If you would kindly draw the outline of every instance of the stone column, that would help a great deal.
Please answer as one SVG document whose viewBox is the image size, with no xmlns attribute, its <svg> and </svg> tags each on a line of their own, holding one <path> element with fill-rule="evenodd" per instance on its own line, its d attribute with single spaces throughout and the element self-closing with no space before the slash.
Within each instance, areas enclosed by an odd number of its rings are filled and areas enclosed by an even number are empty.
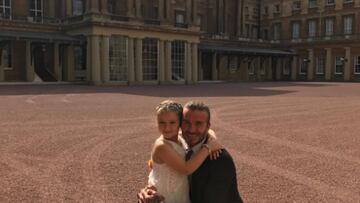
<svg viewBox="0 0 360 203">
<path fill-rule="evenodd" d="M 297 70 L 298 58 L 297 56 L 293 56 L 292 64 L 291 75 L 291 79 L 294 81 L 296 81 L 297 77 Z"/>
<path fill-rule="evenodd" d="M 314 50 L 312 49 L 308 49 L 308 55 L 309 53 L 308 58 L 309 60 L 307 74 L 307 78 L 309 81 L 313 80 L 314 76 Z"/>
<path fill-rule="evenodd" d="M 217 62 L 217 54 L 215 53 L 213 53 L 212 62 L 212 80 L 216 81 L 217 79 L 218 81 L 218 77 Z"/>
<path fill-rule="evenodd" d="M 166 59 L 165 54 L 165 49 L 164 44 L 166 43 L 162 40 L 159 40 L 159 81 L 160 83 L 164 83 L 165 81 L 165 57 Z"/>
<path fill-rule="evenodd" d="M 86 13 L 98 13 L 99 11 L 99 1 L 97 0 L 86 0 Z"/>
<path fill-rule="evenodd" d="M 191 43 L 187 42 L 185 44 L 186 48 L 185 51 L 186 49 L 185 55 L 186 53 L 185 61 L 186 65 L 185 74 L 185 80 L 187 84 L 191 84 L 193 83 L 192 78 L 192 63 L 191 59 L 192 55 L 191 50 Z"/>
<path fill-rule="evenodd" d="M 198 45 L 196 43 L 192 43 L 192 81 L 195 83 L 199 82 L 198 81 Z"/>
<path fill-rule="evenodd" d="M 172 82 L 172 62 L 171 53 L 172 45 L 171 41 L 166 41 L 165 48 L 166 57 L 165 62 L 165 67 L 166 81 L 170 82 L 171 80 Z"/>
<path fill-rule="evenodd" d="M 100 4 L 101 2 L 101 13 L 106 14 L 108 14 L 109 13 L 108 8 L 108 0 L 101 0 Z"/>
<path fill-rule="evenodd" d="M 56 42 L 54 44 L 54 72 L 57 79 L 57 81 L 62 81 L 62 73 L 59 62 L 59 44 L 60 43 Z"/>
<path fill-rule="evenodd" d="M 158 0 L 159 5 L 158 8 L 158 17 L 160 21 L 164 21 L 164 1 L 167 1 L 165 0 Z"/>
<path fill-rule="evenodd" d="M 52 18 L 56 17 L 55 16 L 55 0 L 48 0 L 48 16 Z"/>
<path fill-rule="evenodd" d="M 32 61 L 31 58 L 32 57 L 31 50 L 31 43 L 28 39 L 26 42 L 26 80 L 29 82 L 35 81 L 34 80 L 35 75 L 34 68 L 31 61 Z"/>
<path fill-rule="evenodd" d="M 99 40 L 99 36 L 95 35 L 91 35 L 93 36 L 90 36 L 91 42 L 91 76 L 92 74 L 91 81 L 95 84 L 100 84 L 101 82 L 101 76 L 100 57 L 100 51 Z"/>
<path fill-rule="evenodd" d="M 67 47 L 67 77 L 68 81 L 74 81 L 75 79 L 75 54 L 74 47 L 75 46 L 71 45 Z"/>
<path fill-rule="evenodd" d="M 91 0 L 85 0 L 86 4 L 85 2 L 86 6 L 85 13 L 89 13 L 91 9 Z"/>
<path fill-rule="evenodd" d="M 238 37 L 242 36 L 241 29 L 242 31 L 242 13 L 243 15 L 242 10 L 242 5 L 241 1 L 243 0 L 238 0 L 237 3 L 237 12 L 236 16 L 237 14 L 236 19 L 236 33 Z"/>
<path fill-rule="evenodd" d="M 219 0 L 219 4 L 217 8 L 218 19 L 217 23 L 218 29 L 218 33 L 223 33 L 224 31 L 224 25 L 225 21 L 224 20 L 224 0 Z"/>
<path fill-rule="evenodd" d="M 142 17 L 141 8 L 141 0 L 135 0 L 136 2 L 136 16 L 137 18 L 141 18 Z"/>
<path fill-rule="evenodd" d="M 186 23 L 190 25 L 191 23 L 191 12 L 192 14 L 191 5 L 191 0 L 186 0 Z"/>
<path fill-rule="evenodd" d="M 351 60 L 351 48 L 349 47 L 345 47 L 345 53 L 344 70 L 344 81 L 348 81 L 350 80 L 351 66 L 350 68 Z"/>
<path fill-rule="evenodd" d="M 102 82 L 104 83 L 108 83 L 110 80 L 110 74 L 109 59 L 110 41 L 110 37 L 108 36 L 103 36 L 102 39 L 101 55 L 101 59 L 102 65 L 101 63 L 102 75 Z"/>
<path fill-rule="evenodd" d="M 127 16 L 132 17 L 134 17 L 134 0 L 128 0 L 127 3 Z"/>
<path fill-rule="evenodd" d="M 325 72 L 325 80 L 329 81 L 330 79 L 331 81 L 331 70 L 332 65 L 331 60 L 332 62 L 332 49 L 330 48 L 325 48 L 326 52 L 326 57 Z"/>
<path fill-rule="evenodd" d="M 66 0 L 66 16 L 68 17 L 73 15 L 72 8 L 72 0 Z"/>
<path fill-rule="evenodd" d="M 134 61 L 135 63 L 134 54 L 134 40 L 133 38 L 129 38 L 128 41 L 128 80 L 130 84 L 133 84 L 135 81 L 135 66 Z"/>
<path fill-rule="evenodd" d="M 142 82 L 143 80 L 143 75 L 142 58 L 142 39 L 138 38 L 136 40 L 136 62 L 135 66 L 136 66 L 135 70 L 136 78 L 136 82 Z"/>
<path fill-rule="evenodd" d="M 198 25 L 197 18 L 197 12 L 198 8 L 197 3 L 198 5 L 198 0 L 194 0 L 192 1 L 193 5 L 192 12 L 192 18 L 193 16 L 192 20 L 193 22 L 191 23 Z"/>
<path fill-rule="evenodd" d="M 166 2 L 166 17 L 167 21 L 172 21 L 170 20 L 171 18 L 171 8 L 172 6 L 171 1 L 167 0 L 165 0 Z"/>
</svg>

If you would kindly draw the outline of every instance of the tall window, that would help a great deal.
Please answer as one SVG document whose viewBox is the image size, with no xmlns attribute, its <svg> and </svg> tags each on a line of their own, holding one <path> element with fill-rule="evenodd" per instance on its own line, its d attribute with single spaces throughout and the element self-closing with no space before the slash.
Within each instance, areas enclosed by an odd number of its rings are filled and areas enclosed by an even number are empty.
<svg viewBox="0 0 360 203">
<path fill-rule="evenodd" d="M 175 13 L 175 23 L 180 24 L 184 24 L 185 22 L 185 13 L 184 11 L 176 10 Z"/>
<path fill-rule="evenodd" d="M 183 41 L 173 41 L 172 44 L 172 53 L 171 57 L 172 61 L 172 80 L 184 80 L 185 59 L 185 42 Z"/>
<path fill-rule="evenodd" d="M 127 54 L 127 38 L 123 36 L 112 36 L 110 39 L 110 45 L 109 56 L 110 64 L 109 62 L 110 72 L 110 80 L 113 81 L 126 81 L 127 79 L 127 70 L 128 65 Z"/>
<path fill-rule="evenodd" d="M 0 0 L 0 20 L 1 18 L 10 19 L 11 17 L 11 1 L 9 0 Z"/>
<path fill-rule="evenodd" d="M 86 78 L 86 61 L 83 47 L 79 46 L 75 46 L 74 48 L 74 52 L 75 68 L 74 66 L 75 72 L 75 78 L 78 80 L 85 80 Z"/>
<path fill-rule="evenodd" d="M 274 24 L 273 30 L 273 34 L 274 40 L 279 40 L 280 38 L 280 30 L 281 28 L 280 23 L 275 23 L 277 24 Z"/>
<path fill-rule="evenodd" d="M 260 73 L 261 75 L 265 75 L 266 71 L 266 61 L 265 63 L 266 59 L 260 58 Z"/>
<path fill-rule="evenodd" d="M 283 60 L 282 67 L 283 71 L 282 69 L 284 75 L 290 75 L 290 67 L 291 65 L 290 60 L 291 59 L 287 58 Z"/>
<path fill-rule="evenodd" d="M 343 74 L 344 64 L 343 60 L 340 60 L 343 58 L 339 57 L 336 57 L 335 60 L 335 74 Z"/>
<path fill-rule="evenodd" d="M 345 16 L 344 19 L 344 34 L 352 34 L 353 30 L 353 17 L 351 16 Z"/>
<path fill-rule="evenodd" d="M 157 80 L 158 78 L 158 41 L 159 40 L 155 39 L 148 38 L 143 40 L 143 79 L 146 80 Z"/>
<path fill-rule="evenodd" d="M 274 6 L 275 10 L 274 8 L 274 13 L 280 13 L 280 6 L 281 5 L 277 4 Z"/>
<path fill-rule="evenodd" d="M 334 20 L 333 18 L 329 18 L 325 20 L 325 35 L 328 36 L 332 36 L 334 32 Z"/>
<path fill-rule="evenodd" d="M 248 74 L 250 75 L 254 75 L 255 73 L 255 60 L 250 60 L 248 63 Z"/>
<path fill-rule="evenodd" d="M 314 20 L 310 20 L 308 23 L 308 37 L 311 38 L 315 37 L 316 35 L 316 21 Z"/>
<path fill-rule="evenodd" d="M 304 59 L 302 60 L 301 61 L 300 70 L 300 74 L 304 75 L 307 74 L 308 68 L 308 61 Z"/>
<path fill-rule="evenodd" d="M 84 7 L 83 0 L 73 0 L 73 15 L 75 16 L 82 15 L 84 11 Z"/>
<path fill-rule="evenodd" d="M 354 62 L 354 74 L 360 74 L 360 56 L 356 56 Z"/>
<path fill-rule="evenodd" d="M 292 38 L 295 39 L 299 39 L 300 37 L 300 23 L 298 22 L 294 22 L 292 25 Z"/>
<path fill-rule="evenodd" d="M 325 60 L 323 56 L 319 56 L 317 57 L 316 58 L 316 74 L 322 75 L 323 73 L 324 75 L 325 61 Z"/>
<path fill-rule="evenodd" d="M 326 0 L 326 4 L 329 5 L 334 5 L 335 4 L 335 0 Z"/>
<path fill-rule="evenodd" d="M 292 8 L 294 11 L 299 10 L 301 10 L 301 1 L 294 1 L 293 4 Z"/>
<path fill-rule="evenodd" d="M 43 1 L 41 0 L 30 0 L 30 16 L 35 17 L 39 17 L 43 16 Z"/>
<path fill-rule="evenodd" d="M 11 69 L 12 67 L 12 55 L 11 42 L 9 42 L 5 44 L 2 48 L 2 52 L 1 61 L 0 61 L 4 67 L 4 69 Z"/>
<path fill-rule="evenodd" d="M 309 0 L 309 8 L 313 8 L 317 7 L 317 0 Z"/>
<path fill-rule="evenodd" d="M 264 15 L 268 15 L 268 10 L 269 10 L 268 6 L 264 6 Z"/>
</svg>

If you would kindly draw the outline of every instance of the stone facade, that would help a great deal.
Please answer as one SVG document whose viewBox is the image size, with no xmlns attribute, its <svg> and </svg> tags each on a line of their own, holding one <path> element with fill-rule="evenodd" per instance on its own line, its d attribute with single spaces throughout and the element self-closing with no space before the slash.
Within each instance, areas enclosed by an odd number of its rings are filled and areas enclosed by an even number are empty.
<svg viewBox="0 0 360 203">
<path fill-rule="evenodd" d="M 8 5 L 1 6 L 0 25 L 2 32 L 0 36 L 0 81 L 33 81 L 39 79 L 43 81 L 86 81 L 95 84 L 192 84 L 202 80 L 255 81 L 281 80 L 336 81 L 360 81 L 360 50 L 358 40 L 359 26 L 355 23 L 359 20 L 360 0 L 338 0 L 334 1 L 322 0 L 313 1 L 305 0 L 139 0 L 52 0 L 45 1 L 37 0 L 11 0 Z"/>
</svg>

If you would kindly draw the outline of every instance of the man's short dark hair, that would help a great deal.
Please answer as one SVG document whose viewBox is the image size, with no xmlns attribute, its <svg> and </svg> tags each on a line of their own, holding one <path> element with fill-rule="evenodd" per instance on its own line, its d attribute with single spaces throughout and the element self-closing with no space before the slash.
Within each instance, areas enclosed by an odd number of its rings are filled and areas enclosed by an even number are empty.
<svg viewBox="0 0 360 203">
<path fill-rule="evenodd" d="M 207 105 L 200 101 L 190 101 L 184 105 L 184 109 L 186 108 L 190 110 L 192 110 L 205 111 L 208 115 L 208 119 L 207 121 L 209 124 L 210 120 L 210 109 Z"/>
</svg>

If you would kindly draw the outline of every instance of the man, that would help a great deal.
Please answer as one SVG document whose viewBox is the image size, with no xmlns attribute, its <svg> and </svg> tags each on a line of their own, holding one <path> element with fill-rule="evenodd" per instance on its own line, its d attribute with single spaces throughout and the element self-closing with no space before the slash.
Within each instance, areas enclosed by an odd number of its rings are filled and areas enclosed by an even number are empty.
<svg viewBox="0 0 360 203">
<path fill-rule="evenodd" d="M 208 157 L 204 162 L 189 178 L 190 198 L 192 203 L 243 203 L 238 191 L 235 165 L 230 154 L 225 150 L 223 150 L 219 158 L 215 160 L 212 160 Z M 181 126 L 183 137 L 189 146 L 191 150 L 188 151 L 187 158 L 193 152 L 195 153 L 201 149 L 201 146 L 207 142 L 207 133 L 210 127 L 210 111 L 208 106 L 201 102 L 191 101 L 184 106 L 183 113 L 183 118 Z M 156 193 L 156 188 L 152 187 L 145 188 L 138 194 L 139 202 L 150 202 L 162 196 Z"/>
</svg>

